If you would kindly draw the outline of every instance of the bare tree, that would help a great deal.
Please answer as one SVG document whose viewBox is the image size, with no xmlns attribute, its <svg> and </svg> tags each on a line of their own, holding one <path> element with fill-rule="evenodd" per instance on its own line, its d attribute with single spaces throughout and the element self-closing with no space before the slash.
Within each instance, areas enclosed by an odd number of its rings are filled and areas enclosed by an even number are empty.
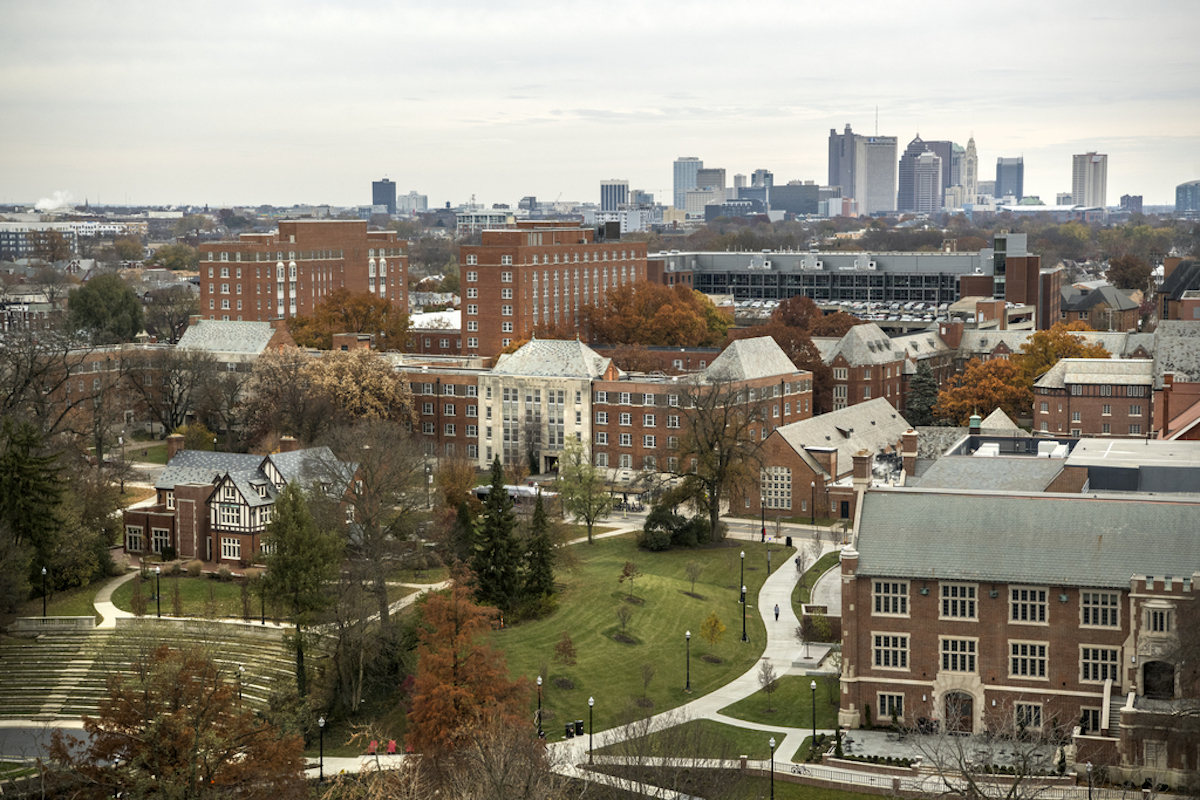
<svg viewBox="0 0 1200 800">
<path fill-rule="evenodd" d="M 777 687 L 778 676 L 769 658 L 763 658 L 760 664 L 760 668 L 757 676 L 759 685 L 767 696 L 768 705 L 766 710 L 769 712 L 774 710 L 771 704 L 771 695 Z"/>
<path fill-rule="evenodd" d="M 643 683 L 643 698 L 645 698 L 648 692 L 648 688 L 655 675 L 656 671 L 654 664 L 648 662 L 641 665 L 641 676 Z"/>
<path fill-rule="evenodd" d="M 132 393 L 141 400 L 150 417 L 162 425 L 164 437 L 186 423 L 204 389 L 214 380 L 216 373 L 216 361 L 210 353 L 201 350 L 157 347 L 129 351 L 121 367 Z"/>
<path fill-rule="evenodd" d="M 703 566 L 698 560 L 689 560 L 685 566 L 685 572 L 691 584 L 691 594 L 695 595 L 695 583 L 703 571 Z"/>
<path fill-rule="evenodd" d="M 145 319 L 147 332 L 157 337 L 160 342 L 176 344 L 182 336 L 188 325 L 191 316 L 199 313 L 199 299 L 187 286 L 171 286 L 166 288 L 148 292 L 146 296 Z"/>
<path fill-rule="evenodd" d="M 616 615 L 621 625 L 622 632 L 624 635 L 628 621 L 632 618 L 633 612 L 629 605 L 622 601 L 617 604 L 616 611 Z"/>
</svg>

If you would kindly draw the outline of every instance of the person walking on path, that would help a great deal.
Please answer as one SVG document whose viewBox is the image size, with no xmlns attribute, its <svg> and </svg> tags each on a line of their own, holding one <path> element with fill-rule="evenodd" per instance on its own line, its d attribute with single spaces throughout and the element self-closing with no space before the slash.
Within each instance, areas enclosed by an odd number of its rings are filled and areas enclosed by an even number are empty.
<svg viewBox="0 0 1200 800">
<path fill-rule="evenodd" d="M 780 608 L 778 604 L 776 604 L 774 608 L 774 612 L 775 620 L 778 621 L 780 613 Z"/>
</svg>

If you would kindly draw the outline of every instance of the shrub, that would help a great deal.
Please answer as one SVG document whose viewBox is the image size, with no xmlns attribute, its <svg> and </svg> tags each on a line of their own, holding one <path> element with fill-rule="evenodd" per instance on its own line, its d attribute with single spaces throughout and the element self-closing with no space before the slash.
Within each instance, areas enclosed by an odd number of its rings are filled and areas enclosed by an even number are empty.
<svg viewBox="0 0 1200 800">
<path fill-rule="evenodd" d="M 669 550 L 672 545 L 672 540 L 670 534 L 662 530 L 644 530 L 639 542 L 639 546 L 653 552 L 659 552 Z"/>
<path fill-rule="evenodd" d="M 199 560 L 194 560 L 189 562 L 185 565 L 185 569 L 188 576 L 193 578 L 201 576 L 202 566 L 202 562 Z"/>
<path fill-rule="evenodd" d="M 173 561 L 166 567 L 165 574 L 172 576 L 176 576 L 180 575 L 182 570 L 181 563 L 178 561 Z"/>
<path fill-rule="evenodd" d="M 217 580 L 224 582 L 228 582 L 232 580 L 232 573 L 228 566 L 221 566 L 216 574 Z"/>
<path fill-rule="evenodd" d="M 175 561 L 176 557 L 176 550 L 174 546 L 168 545 L 164 545 L 161 552 L 161 562 Z"/>
<path fill-rule="evenodd" d="M 872 727 L 872 721 L 870 703 L 864 703 L 864 727 L 868 729 Z"/>
</svg>

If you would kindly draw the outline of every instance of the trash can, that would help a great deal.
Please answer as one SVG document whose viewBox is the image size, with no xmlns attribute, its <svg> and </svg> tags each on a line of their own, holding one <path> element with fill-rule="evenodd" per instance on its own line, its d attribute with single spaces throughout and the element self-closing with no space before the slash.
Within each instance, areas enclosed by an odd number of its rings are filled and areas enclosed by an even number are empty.
<svg viewBox="0 0 1200 800">
<path fill-rule="evenodd" d="M 575 736 L 584 736 L 584 724 L 583 720 L 575 720 Z"/>
<path fill-rule="evenodd" d="M 575 729 L 573 723 L 567 722 L 565 725 L 565 738 L 569 739 L 574 737 L 574 733 Z"/>
<path fill-rule="evenodd" d="M 788 548 L 792 548 L 792 538 L 791 536 L 787 536 L 785 541 Z"/>
</svg>

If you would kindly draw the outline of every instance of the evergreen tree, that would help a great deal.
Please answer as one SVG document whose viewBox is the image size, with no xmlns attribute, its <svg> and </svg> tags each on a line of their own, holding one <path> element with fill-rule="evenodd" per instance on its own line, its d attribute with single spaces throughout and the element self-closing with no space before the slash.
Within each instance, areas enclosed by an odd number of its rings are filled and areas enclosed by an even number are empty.
<svg viewBox="0 0 1200 800">
<path fill-rule="evenodd" d="M 313 623 L 315 615 L 329 605 L 332 598 L 326 588 L 338 578 L 344 542 L 337 534 L 323 531 L 317 526 L 310 512 L 302 489 L 294 482 L 286 485 L 276 501 L 271 522 L 267 528 L 265 540 L 272 546 L 266 560 L 267 570 L 260 581 L 260 587 L 268 601 L 286 608 L 295 627 L 296 668 L 297 690 L 301 698 L 306 697 L 307 689 L 303 644 L 304 628 Z"/>
<path fill-rule="evenodd" d="M 451 529 L 448 546 L 454 559 L 465 564 L 472 562 L 475 532 L 475 520 L 465 499 L 458 506 L 456 519 Z"/>
<path fill-rule="evenodd" d="M 525 593 L 528 598 L 538 598 L 552 595 L 554 591 L 554 554 L 550 536 L 549 522 L 545 513 L 541 494 L 538 493 L 531 522 L 526 571 L 524 585 Z"/>
<path fill-rule="evenodd" d="M 0 576 L 0 609 L 8 610 L 28 593 L 30 583 L 41 589 L 41 567 L 49 567 L 54 574 L 55 541 L 60 522 L 59 510 L 62 493 L 57 456 L 42 454 L 44 439 L 33 426 L 6 418 L 0 431 Z M 58 575 L 51 575 L 51 584 Z"/>
<path fill-rule="evenodd" d="M 494 606 L 504 611 L 510 610 L 518 596 L 521 585 L 519 550 L 515 534 L 516 519 L 503 481 L 503 469 L 498 458 L 493 461 L 491 487 L 484 504 L 484 510 L 476 533 L 472 567 L 477 579 L 477 596 L 480 603 Z"/>
<path fill-rule="evenodd" d="M 905 416 L 910 425 L 917 426 L 927 426 L 934 424 L 933 409 L 938 400 L 938 389 L 937 382 L 927 361 L 920 361 L 915 374 L 910 382 L 908 399 L 906 406 Z"/>
</svg>

